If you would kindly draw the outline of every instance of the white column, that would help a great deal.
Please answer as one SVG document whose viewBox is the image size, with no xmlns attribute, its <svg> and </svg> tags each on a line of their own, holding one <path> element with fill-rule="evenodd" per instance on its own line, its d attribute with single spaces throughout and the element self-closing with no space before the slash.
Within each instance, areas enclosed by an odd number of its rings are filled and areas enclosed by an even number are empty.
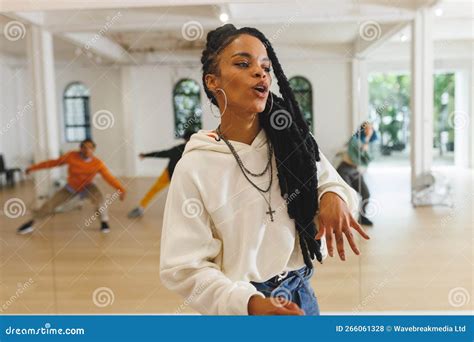
<svg viewBox="0 0 474 342">
<path fill-rule="evenodd" d="M 468 111 L 469 117 L 469 126 L 470 130 L 469 139 L 469 160 L 468 165 L 470 168 L 474 168 L 474 56 L 473 55 L 471 67 L 469 75 L 470 83 L 470 97 L 469 95 L 470 100 L 469 113 Z M 474 55 L 474 50 L 473 48 L 473 53 Z"/>
<path fill-rule="evenodd" d="M 469 162 L 471 150 L 470 147 L 472 144 L 472 134 L 470 134 L 471 117 L 472 99 L 470 95 L 471 89 L 470 73 L 465 70 L 456 72 L 455 77 L 455 100 L 454 113 L 450 113 L 449 120 L 450 124 L 454 127 L 455 166 L 466 168 L 469 167 Z"/>
<path fill-rule="evenodd" d="M 136 105 L 134 101 L 134 89 L 133 87 L 135 80 L 133 76 L 133 68 L 129 67 L 121 67 L 122 93 L 122 104 L 124 120 L 123 118 L 124 125 L 123 138 L 126 140 L 127 144 L 125 159 L 125 175 L 128 177 L 135 177 L 137 174 L 137 161 L 136 140 L 136 133 L 135 131 L 137 126 L 136 121 Z"/>
<path fill-rule="evenodd" d="M 369 103 L 368 82 L 367 61 L 363 58 L 356 57 L 352 59 L 352 121 L 351 130 L 353 134 L 359 127 L 363 121 L 368 120 L 369 116 Z"/>
<path fill-rule="evenodd" d="M 411 83 L 412 87 L 411 98 L 411 172 L 412 189 L 415 180 L 418 175 L 431 169 L 433 148 L 433 71 L 434 67 L 433 52 L 433 18 L 432 9 L 428 8 L 424 8 L 417 11 L 412 26 L 411 65 Z"/>
<path fill-rule="evenodd" d="M 32 25 L 30 33 L 28 36 L 28 57 L 32 83 L 32 94 L 34 106 L 34 158 L 35 162 L 59 157 L 59 146 L 57 108 L 54 65 L 53 38 L 51 33 L 46 31 L 39 27 Z M 35 177 L 35 189 L 37 198 L 48 196 L 52 189 L 52 180 L 57 177 L 58 172 L 44 172 L 34 173 Z"/>
</svg>

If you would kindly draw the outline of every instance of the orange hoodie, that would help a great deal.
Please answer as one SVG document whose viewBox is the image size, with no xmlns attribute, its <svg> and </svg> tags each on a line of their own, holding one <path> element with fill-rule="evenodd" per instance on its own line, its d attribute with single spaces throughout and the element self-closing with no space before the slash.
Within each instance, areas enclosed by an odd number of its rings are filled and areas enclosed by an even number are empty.
<svg viewBox="0 0 474 342">
<path fill-rule="evenodd" d="M 45 161 L 34 165 L 30 167 L 30 170 L 36 170 L 50 168 L 67 164 L 68 166 L 68 177 L 67 181 L 69 186 L 76 191 L 81 191 L 89 184 L 90 184 L 97 173 L 100 173 L 105 180 L 113 187 L 125 194 L 125 190 L 121 184 L 110 172 L 104 163 L 99 159 L 93 156 L 88 160 L 83 159 L 79 151 L 72 151 L 63 155 L 57 159 Z"/>
</svg>

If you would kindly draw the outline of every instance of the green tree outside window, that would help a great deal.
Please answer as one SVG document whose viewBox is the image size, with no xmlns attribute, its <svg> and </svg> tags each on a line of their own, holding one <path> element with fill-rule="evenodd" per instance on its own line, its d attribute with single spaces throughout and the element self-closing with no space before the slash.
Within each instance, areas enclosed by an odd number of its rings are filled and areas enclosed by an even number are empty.
<svg viewBox="0 0 474 342">
<path fill-rule="evenodd" d="M 173 93 L 174 116 L 175 120 L 175 137 L 182 137 L 185 131 L 189 129 L 196 131 L 200 130 L 202 127 L 202 111 L 200 95 L 200 89 L 199 85 L 196 81 L 189 79 L 182 79 L 176 83 Z"/>
<path fill-rule="evenodd" d="M 402 74 L 374 73 L 369 76 L 369 105 L 372 112 L 378 117 L 381 149 L 383 154 L 390 154 L 391 151 L 400 151 L 404 150 L 409 141 L 409 130 L 408 128 L 410 115 L 410 75 L 406 74 Z M 444 151 L 454 151 L 454 130 L 453 125 L 448 122 L 453 119 L 449 117 L 454 110 L 454 102 L 455 76 L 452 72 L 433 75 L 434 94 L 433 121 L 433 147 L 440 150 L 440 155 Z M 447 141 L 442 141 L 443 134 L 447 139 Z"/>
<path fill-rule="evenodd" d="M 311 130 L 313 126 L 313 114 L 312 91 L 312 87 L 310 81 L 304 77 L 300 76 L 295 76 L 290 79 L 289 82 L 299 106 L 304 118 L 308 124 Z"/>
</svg>

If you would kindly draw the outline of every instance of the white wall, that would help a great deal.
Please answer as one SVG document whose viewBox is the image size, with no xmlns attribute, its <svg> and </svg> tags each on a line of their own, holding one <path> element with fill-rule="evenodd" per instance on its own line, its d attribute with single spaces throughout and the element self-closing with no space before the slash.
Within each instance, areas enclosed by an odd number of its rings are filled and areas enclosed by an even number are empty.
<svg viewBox="0 0 474 342">
<path fill-rule="evenodd" d="M 295 46 L 281 46 L 273 44 L 284 71 L 288 79 L 294 76 L 303 76 L 311 82 L 313 93 L 313 132 L 321 150 L 331 162 L 335 155 L 344 145 L 352 134 L 351 128 L 354 124 L 352 120 L 352 60 L 348 52 L 351 48 L 351 44 L 340 44 L 318 45 L 311 48 L 296 47 L 299 54 L 295 54 Z"/>
<path fill-rule="evenodd" d="M 474 169 L 474 56 L 471 60 L 470 75 L 470 82 L 471 88 L 469 92 L 470 96 L 470 126 L 469 124 L 470 131 L 469 135 L 470 139 L 469 144 L 470 154 L 469 167 Z M 474 40 L 471 44 L 471 50 L 474 54 Z"/>
<path fill-rule="evenodd" d="M 313 131 L 320 147 L 324 154 L 331 160 L 339 149 L 347 142 L 351 134 L 352 107 L 351 68 L 351 63 L 344 60 L 332 62 L 312 60 L 304 60 L 300 62 L 295 61 L 283 64 L 284 69 L 288 78 L 299 75 L 306 77 L 311 82 L 313 89 Z"/>
<path fill-rule="evenodd" d="M 30 79 L 29 74 L 26 68 L 14 58 L 0 54 L 0 151 L 4 156 L 7 167 L 25 167 L 31 163 L 33 157 L 34 137 L 33 121 L 34 105 L 33 100 L 28 90 L 28 84 L 30 84 Z"/>
<path fill-rule="evenodd" d="M 125 170 L 125 163 L 122 157 L 129 146 L 123 137 L 123 118 L 121 98 L 122 94 L 120 69 L 108 66 L 99 67 L 101 66 L 86 67 L 57 63 L 56 66 L 56 93 L 58 105 L 59 127 L 60 147 L 62 152 L 78 148 L 78 143 L 67 143 L 64 134 L 64 115 L 63 92 L 70 83 L 77 81 L 86 85 L 90 91 L 90 100 L 91 132 L 93 140 L 97 143 L 96 155 L 104 161 L 113 173 L 120 175 L 124 174 Z M 100 129 L 92 124 L 93 114 L 101 110 L 106 110 L 112 113 L 113 121 L 113 126 L 105 129 Z"/>
<path fill-rule="evenodd" d="M 175 138 L 174 114 L 172 96 L 174 84 L 183 78 L 190 78 L 201 84 L 199 66 L 162 66 L 144 65 L 124 67 L 122 71 L 123 87 L 124 114 L 127 125 L 125 134 L 133 146 L 133 153 L 127 158 L 128 170 L 127 175 L 157 176 L 167 164 L 168 160 L 148 159 L 140 162 L 137 157 L 138 153 L 167 149 L 183 141 Z M 202 90 L 201 101 L 204 110 L 203 117 L 203 129 L 211 129 L 216 127 L 216 123 L 210 115 L 207 108 L 206 96 Z"/>
</svg>

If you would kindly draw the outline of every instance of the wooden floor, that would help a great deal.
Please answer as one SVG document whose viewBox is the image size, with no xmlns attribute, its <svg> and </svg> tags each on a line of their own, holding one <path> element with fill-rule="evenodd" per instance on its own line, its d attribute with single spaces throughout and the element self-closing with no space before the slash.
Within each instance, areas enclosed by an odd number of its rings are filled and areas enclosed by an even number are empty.
<svg viewBox="0 0 474 342">
<path fill-rule="evenodd" d="M 194 313 L 185 303 L 184 299 L 169 291 L 160 283 L 159 274 L 160 235 L 165 194 L 161 194 L 141 219 L 129 220 L 126 215 L 154 180 L 150 178 L 124 180 L 130 190 L 126 202 L 114 201 L 111 207 L 111 233 L 107 235 L 100 234 L 97 221 L 87 227 L 85 223 L 92 213 L 92 206 L 87 203 L 82 209 L 56 215 L 46 221 L 30 236 L 18 236 L 14 230 L 28 217 L 9 218 L 3 210 L 0 217 L 0 314 L 23 313 L 27 314 L 40 313 Z M 439 171 L 452 179 L 455 204 L 453 208 L 423 208 L 413 209 L 409 202 L 409 169 L 405 167 L 386 168 L 373 166 L 367 177 L 374 200 L 372 208 L 375 227 L 367 229 L 371 237 L 370 242 L 361 241 L 361 257 L 350 254 L 345 263 L 337 259 L 328 259 L 318 267 L 312 281 L 323 313 L 340 312 L 351 313 L 440 311 L 449 312 L 473 310 L 473 186 L 472 171 L 444 168 Z M 26 181 L 11 189 L 0 189 L 0 203 L 3 207 L 7 201 L 16 198 L 28 205 L 32 200 L 33 183 Z M 104 183 L 98 182 L 102 189 L 112 192 Z"/>
</svg>

